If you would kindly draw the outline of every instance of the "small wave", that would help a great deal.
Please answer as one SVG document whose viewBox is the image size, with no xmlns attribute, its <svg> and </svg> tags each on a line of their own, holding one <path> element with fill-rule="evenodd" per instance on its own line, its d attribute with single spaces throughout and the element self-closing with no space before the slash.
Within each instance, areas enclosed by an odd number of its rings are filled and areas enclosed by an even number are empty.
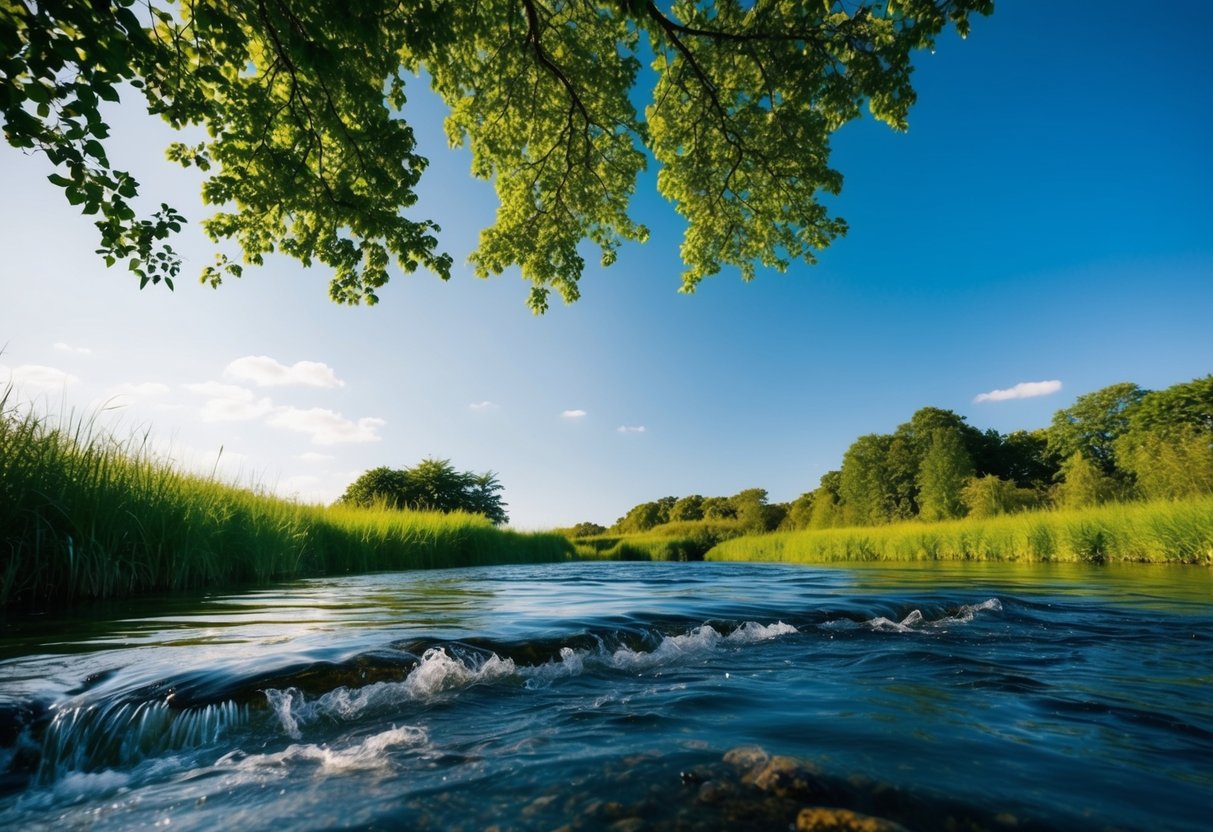
<svg viewBox="0 0 1213 832">
<path fill-rule="evenodd" d="M 409 701 L 430 699 L 444 692 L 464 688 L 514 675 L 517 668 L 511 659 L 503 659 L 497 655 L 454 657 L 443 646 L 427 649 L 416 668 L 400 682 L 380 682 L 360 688 L 339 687 L 309 702 L 298 688 L 266 689 L 266 699 L 289 737 L 301 739 L 300 725 L 322 717 L 347 720 L 371 711 Z"/>
<path fill-rule="evenodd" d="M 389 753 L 395 750 L 425 748 L 429 745 L 429 736 L 423 728 L 408 725 L 390 729 L 370 736 L 358 743 L 345 748 L 333 748 L 327 745 L 311 744 L 293 744 L 279 752 L 252 755 L 237 750 L 221 757 L 215 764 L 217 770 L 233 770 L 242 775 L 258 776 L 268 771 L 284 777 L 293 770 L 285 766 L 294 763 L 314 764 L 323 775 L 386 768 L 390 763 Z"/>
<path fill-rule="evenodd" d="M 914 609 L 899 622 L 883 617 L 878 617 L 864 623 L 870 628 L 877 631 L 912 632 L 923 627 L 924 617 L 920 610 Z"/>
<path fill-rule="evenodd" d="M 979 613 L 988 611 L 999 612 L 1003 609 L 1000 599 L 992 598 L 980 603 L 962 606 L 953 613 L 934 619 L 927 619 L 920 610 L 914 609 L 898 622 L 883 616 L 860 622 L 845 620 L 834 620 L 825 622 L 822 626 L 827 629 L 848 629 L 863 627 L 879 632 L 911 633 L 945 629 L 950 626 L 971 623 Z"/>
<path fill-rule="evenodd" d="M 615 651 L 601 663 L 615 669 L 632 671 L 643 670 L 674 663 L 690 658 L 698 657 L 715 649 L 722 644 L 745 645 L 768 640 L 783 635 L 798 632 L 796 628 L 781 621 L 770 625 L 762 625 L 755 622 L 746 622 L 726 636 L 707 623 L 682 635 L 665 636 L 653 651 L 637 651 L 625 645 Z"/>
<path fill-rule="evenodd" d="M 182 750 L 217 743 L 230 729 L 248 722 L 248 708 L 229 701 L 198 708 L 175 710 L 165 700 L 137 703 L 123 702 L 59 708 L 46 730 L 37 779 L 44 784 L 58 781 L 71 772 L 93 772 L 116 766 L 126 766 L 168 751 Z"/>
<path fill-rule="evenodd" d="M 561 646 L 558 657 L 538 665 L 520 665 L 489 650 L 435 646 L 426 650 L 417 666 L 400 682 L 379 682 L 361 687 L 341 686 L 311 699 L 297 688 L 267 689 L 264 696 L 284 732 L 293 739 L 302 739 L 302 726 L 320 719 L 353 720 L 375 711 L 388 710 L 406 702 L 428 701 L 442 694 L 507 679 L 519 680 L 529 689 L 545 687 L 559 679 L 582 675 L 589 667 L 614 671 L 637 672 L 702 659 L 723 646 L 744 646 L 799 632 L 795 627 L 781 621 L 766 625 L 747 621 L 726 635 L 708 623 L 681 634 L 663 636 L 651 650 L 638 650 L 626 644 L 611 648 L 601 641 L 592 649 Z"/>
</svg>

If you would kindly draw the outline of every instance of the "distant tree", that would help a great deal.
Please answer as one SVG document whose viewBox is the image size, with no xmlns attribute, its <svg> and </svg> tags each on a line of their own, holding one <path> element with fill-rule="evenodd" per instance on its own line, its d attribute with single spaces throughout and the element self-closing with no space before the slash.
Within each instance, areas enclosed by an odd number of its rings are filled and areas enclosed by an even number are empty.
<svg viewBox="0 0 1213 832">
<path fill-rule="evenodd" d="M 704 497 L 696 494 L 678 499 L 669 510 L 669 522 L 695 521 L 704 519 L 704 513 L 703 509 Z"/>
<path fill-rule="evenodd" d="M 998 462 L 990 471 L 1003 479 L 1010 480 L 1021 488 L 1031 488 L 1042 492 L 1057 479 L 1061 460 L 1049 448 L 1047 430 L 1041 429 L 1032 431 L 1016 431 L 1004 436 L 998 449 Z"/>
<path fill-rule="evenodd" d="M 768 504 L 768 491 L 760 488 L 749 488 L 727 498 L 744 532 L 751 534 L 773 531 L 783 519 L 787 510 L 785 506 Z"/>
<path fill-rule="evenodd" d="M 1114 448 L 1115 440 L 1128 431 L 1131 415 L 1147 392 L 1134 383 L 1118 383 L 1078 397 L 1073 406 L 1058 411 L 1054 416 L 1048 432 L 1048 448 L 1060 458 L 1069 460 L 1077 453 L 1082 453 L 1082 459 L 1097 466 L 1105 476 L 1115 477 L 1119 475 Z"/>
<path fill-rule="evenodd" d="M 407 470 L 411 491 L 413 507 L 422 509 L 449 512 L 464 509 L 470 500 L 470 492 L 473 487 L 471 474 L 457 472 L 448 460 L 429 458 Z"/>
<path fill-rule="evenodd" d="M 849 525 L 875 525 L 888 522 L 892 518 L 894 503 L 893 480 L 887 464 L 887 455 L 893 438 L 888 435 L 869 434 L 858 438 L 844 454 L 840 477 L 839 488 L 845 522 Z"/>
<path fill-rule="evenodd" d="M 1057 487 L 1057 503 L 1064 508 L 1082 508 L 1101 504 L 1114 498 L 1117 492 L 1117 483 L 1097 464 L 1086 457 L 1082 451 L 1078 451 L 1062 463 L 1061 470 L 1062 480 Z"/>
<path fill-rule="evenodd" d="M 918 476 L 920 517 L 928 521 L 937 521 L 962 517 L 965 511 L 962 493 L 966 483 L 974 474 L 974 466 L 970 455 L 964 446 L 959 432 L 954 429 L 940 428 L 932 432 L 929 446 L 920 467 Z"/>
<path fill-rule="evenodd" d="M 779 526 L 779 530 L 797 530 L 809 528 L 811 523 L 816 494 L 815 492 L 806 492 L 795 499 L 788 505 L 786 516 Z"/>
<path fill-rule="evenodd" d="M 890 488 L 890 519 L 900 520 L 913 518 L 920 514 L 919 495 L 919 472 L 930 445 L 933 433 L 941 429 L 953 431 L 960 437 L 966 451 L 974 462 L 988 457 L 991 439 L 967 423 L 964 417 L 952 411 L 933 407 L 923 407 L 916 411 L 907 422 L 900 425 L 892 436 L 886 457 L 886 463 Z M 978 473 L 985 473 L 979 468 Z"/>
<path fill-rule="evenodd" d="M 904 429 L 907 425 L 903 425 L 891 438 L 885 460 L 890 484 L 890 518 L 897 520 L 908 519 L 917 516 L 919 509 L 917 475 L 925 448 L 920 446 Z"/>
<path fill-rule="evenodd" d="M 670 514 L 673 507 L 677 503 L 677 498 L 673 496 L 665 496 L 655 501 L 657 506 L 658 514 L 657 524 L 660 525 L 670 522 Z"/>
<path fill-rule="evenodd" d="M 457 472 L 448 461 L 429 458 L 409 469 L 376 468 L 367 471 L 349 485 L 338 503 L 367 507 L 382 505 L 388 508 L 450 513 L 456 511 L 481 514 L 498 526 L 509 521 L 500 493 L 503 489 L 492 471 L 481 474 Z"/>
<path fill-rule="evenodd" d="M 727 498 L 719 497 L 709 497 L 704 499 L 702 504 L 703 518 L 709 520 L 724 520 L 736 518 L 736 511 L 734 507 Z"/>
<path fill-rule="evenodd" d="M 389 509 L 404 509 L 412 507 L 414 497 L 407 471 L 380 466 L 365 472 L 349 485 L 338 502 L 349 505 L 368 507 L 380 504 Z"/>
<path fill-rule="evenodd" d="M 1128 430 L 1112 443 L 1119 466 L 1133 475 L 1139 494 L 1150 499 L 1171 499 L 1213 492 L 1213 375 L 1145 394 L 1130 412 Z"/>
<path fill-rule="evenodd" d="M 612 530 L 622 533 L 641 533 L 649 530 L 668 521 L 668 505 L 663 510 L 663 503 L 659 501 L 651 501 L 636 505 L 622 518 L 616 521 Z"/>
<path fill-rule="evenodd" d="M 590 537 L 601 535 L 607 533 L 607 528 L 599 524 L 587 521 L 579 523 L 567 530 L 568 535 L 575 538 Z"/>
<path fill-rule="evenodd" d="M 1213 494 L 1213 433 L 1190 426 L 1180 426 L 1158 433 L 1132 431 L 1116 441 L 1115 446 L 1118 459 L 1124 469 L 1133 474 L 1139 494 L 1148 499 L 1175 499 L 1204 494 Z"/>
<path fill-rule="evenodd" d="M 1213 434 L 1213 374 L 1189 382 L 1177 384 L 1165 389 L 1146 393 L 1128 413 L 1128 432 L 1164 434 L 1176 428 L 1189 428 L 1196 431 Z"/>
<path fill-rule="evenodd" d="M 503 489 L 494 472 L 489 471 L 479 474 L 465 474 L 469 481 L 465 489 L 463 510 L 483 515 L 496 525 L 503 525 L 509 521 L 499 494 Z"/>
<path fill-rule="evenodd" d="M 1033 489 L 1018 487 L 1015 482 L 990 474 L 984 476 L 970 478 L 961 490 L 961 499 L 967 510 L 967 516 L 975 518 L 985 518 L 1012 513 L 1034 507 L 1039 504 L 1039 493 Z"/>
<path fill-rule="evenodd" d="M 763 507 L 763 518 L 764 530 L 768 532 L 774 531 L 782 527 L 790 511 L 790 503 L 769 503 Z"/>
<path fill-rule="evenodd" d="M 828 472 L 820 478 L 819 487 L 812 492 L 813 498 L 813 506 L 810 522 L 810 528 L 815 529 L 832 528 L 843 524 L 843 515 L 840 496 L 841 478 L 841 472 L 836 470 Z"/>
</svg>

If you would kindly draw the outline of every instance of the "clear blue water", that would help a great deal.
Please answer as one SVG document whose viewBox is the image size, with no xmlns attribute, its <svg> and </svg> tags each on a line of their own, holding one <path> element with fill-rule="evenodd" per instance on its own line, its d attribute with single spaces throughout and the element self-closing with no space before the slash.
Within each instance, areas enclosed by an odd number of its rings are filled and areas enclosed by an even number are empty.
<svg viewBox="0 0 1213 832">
<path fill-rule="evenodd" d="M 650 829 L 788 828 L 803 806 L 826 805 L 891 819 L 910 829 L 1207 829 L 1213 804 L 1213 572 L 1200 568 L 1096 568 L 970 564 L 820 568 L 729 564 L 594 563 L 402 573 L 303 581 L 256 592 L 144 600 L 57 615 L 8 614 L 0 631 L 0 828 L 382 829 Z M 810 782 L 793 791 L 764 788 L 724 755 L 741 745 L 792 758 Z"/>
</svg>

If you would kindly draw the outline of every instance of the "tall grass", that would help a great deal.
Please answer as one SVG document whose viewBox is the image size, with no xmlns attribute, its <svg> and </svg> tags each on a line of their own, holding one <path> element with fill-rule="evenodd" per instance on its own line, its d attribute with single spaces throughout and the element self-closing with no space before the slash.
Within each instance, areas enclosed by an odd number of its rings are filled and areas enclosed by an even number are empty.
<svg viewBox="0 0 1213 832">
<path fill-rule="evenodd" d="M 0 391 L 0 606 L 34 602 L 64 602 L 83 597 L 117 597 L 152 591 L 182 589 L 351 572 L 565 560 L 573 551 L 566 539 L 554 534 L 523 534 L 497 529 L 481 516 L 302 505 L 180 471 L 154 457 L 138 437 L 121 443 L 81 419 L 58 425 L 11 406 L 9 394 Z"/>
<path fill-rule="evenodd" d="M 707 560 L 792 562 L 962 560 L 1061 562 L 1163 562 L 1213 565 L 1213 497 L 1206 496 L 1179 501 L 1113 504 L 1078 510 L 1035 511 L 982 519 L 966 519 L 935 523 L 909 522 L 885 526 L 802 531 L 743 537 L 723 542 L 707 553 Z"/>
<path fill-rule="evenodd" d="M 701 520 L 674 522 L 657 526 L 645 533 L 609 534 L 571 539 L 579 558 L 595 560 L 654 561 L 702 561 L 706 553 L 722 541 L 737 537 L 743 533 L 741 522 L 736 520 Z"/>
</svg>

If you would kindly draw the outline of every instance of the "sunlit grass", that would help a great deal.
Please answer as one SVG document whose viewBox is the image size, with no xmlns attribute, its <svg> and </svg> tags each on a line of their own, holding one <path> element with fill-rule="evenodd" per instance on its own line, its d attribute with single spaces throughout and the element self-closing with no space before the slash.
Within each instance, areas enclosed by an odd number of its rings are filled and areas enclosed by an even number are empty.
<svg viewBox="0 0 1213 832">
<path fill-rule="evenodd" d="M 608 534 L 572 539 L 578 558 L 589 559 L 635 561 L 690 561 L 703 560 L 705 555 L 714 545 L 742 534 L 742 524 L 735 520 L 702 520 L 667 523 L 640 534 Z"/>
<path fill-rule="evenodd" d="M 196 588 L 338 573 L 566 560 L 573 552 L 565 538 L 552 534 L 523 534 L 498 529 L 480 515 L 429 513 L 307 505 L 269 496 L 176 469 L 149 452 L 146 435 L 121 442 L 94 428 L 89 420 L 71 419 L 58 423 L 15 408 L 8 393 L 0 390 L 0 605 L 129 595 L 151 591 Z"/>
<path fill-rule="evenodd" d="M 965 519 L 938 523 L 910 522 L 885 526 L 801 531 L 742 537 L 723 542 L 707 553 L 707 560 L 790 562 L 969 560 L 1051 562 L 1152 562 L 1213 564 L 1213 496 L 1177 501 L 1112 504 L 1077 510 L 1034 511 L 983 519 Z"/>
</svg>

